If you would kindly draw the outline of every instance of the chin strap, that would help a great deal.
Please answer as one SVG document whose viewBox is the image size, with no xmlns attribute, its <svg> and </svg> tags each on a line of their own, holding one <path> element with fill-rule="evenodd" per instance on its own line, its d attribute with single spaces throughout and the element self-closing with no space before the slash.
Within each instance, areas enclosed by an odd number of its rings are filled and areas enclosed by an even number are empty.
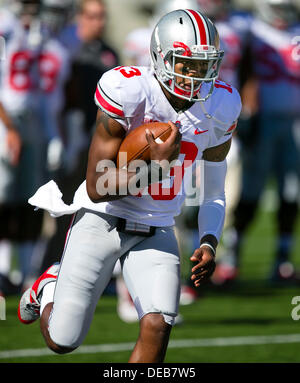
<svg viewBox="0 0 300 383">
<path fill-rule="evenodd" d="M 202 101 L 200 101 L 200 105 L 203 112 L 206 118 L 211 119 L 222 125 L 226 126 L 227 128 L 228 124 L 229 123 L 226 123 L 220 120 L 208 113 L 206 109 L 205 110 L 204 102 Z"/>
<path fill-rule="evenodd" d="M 189 97 L 191 96 L 191 92 L 186 91 L 184 90 L 176 84 L 174 86 L 174 91 L 176 94 L 183 95 Z M 200 90 L 201 86 L 200 84 L 200 87 L 196 90 L 193 92 L 193 97 L 195 97 Z M 170 87 L 172 85 L 171 82 L 172 82 L 170 79 L 169 83 Z"/>
</svg>

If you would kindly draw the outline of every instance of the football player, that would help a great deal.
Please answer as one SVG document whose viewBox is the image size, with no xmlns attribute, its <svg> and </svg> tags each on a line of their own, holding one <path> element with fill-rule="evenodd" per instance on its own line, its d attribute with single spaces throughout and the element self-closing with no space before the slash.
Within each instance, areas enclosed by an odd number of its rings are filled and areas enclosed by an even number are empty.
<svg viewBox="0 0 300 383">
<path fill-rule="evenodd" d="M 226 172 L 226 157 L 230 147 L 231 139 L 241 108 L 241 102 L 237 89 L 216 79 L 224 52 L 220 50 L 218 33 L 213 23 L 201 13 L 193 10 L 176 10 L 163 16 L 154 28 L 150 46 L 151 58 L 153 67 L 117 67 L 105 73 L 98 82 L 95 94 L 95 101 L 98 106 L 97 125 L 90 147 L 86 179 L 75 194 L 72 206 L 65 205 L 55 183 L 51 182 L 41 187 L 30 200 L 30 204 L 48 209 L 55 215 L 75 213 L 68 235 L 61 264 L 52 266 L 23 295 L 19 304 L 19 319 L 25 323 L 31 323 L 40 317 L 41 330 L 48 346 L 57 353 L 71 352 L 81 344 L 87 333 L 98 301 L 111 277 L 115 263 L 120 259 L 125 282 L 138 312 L 140 323 L 140 332 L 129 362 L 163 362 L 171 329 L 178 311 L 180 288 L 180 258 L 174 231 L 174 216 L 178 215 L 185 196 L 185 186 L 190 180 L 193 168 L 201 161 L 203 169 L 203 191 L 198 219 L 200 241 L 191 258 L 194 263 L 191 278 L 197 288 L 214 272 L 216 248 L 222 231 L 225 212 L 224 184 Z M 164 143 L 157 143 L 149 130 L 145 133 L 150 149 L 151 164 L 141 168 L 139 172 L 100 166 L 102 160 L 115 162 L 121 143 L 126 135 L 141 124 L 150 120 L 168 122 L 172 133 Z M 136 195 L 136 188 L 130 189 L 139 180 L 144 187 Z M 113 191 L 100 187 L 107 179 Z"/>
<path fill-rule="evenodd" d="M 1 102 L 17 130 L 22 140 L 22 148 L 18 164 L 14 167 L 10 162 L 1 161 L 0 168 L 2 181 L 0 187 L 0 219 L 6 228 L 6 232 L 1 236 L 18 243 L 23 282 L 30 272 L 32 256 L 36 241 L 41 231 L 43 214 L 33 214 L 27 203 L 28 198 L 38 186 L 44 183 L 49 177 L 46 166 L 47 160 L 47 148 L 50 141 L 54 138 L 60 136 L 59 127 L 59 118 L 63 103 L 63 96 L 62 87 L 68 75 L 69 69 L 68 51 L 52 36 L 45 34 L 40 18 L 40 2 L 35 0 L 12 1 L 13 14 L 7 9 L 0 11 L 7 16 L 5 26 L 0 32 L 5 39 L 6 45 L 6 59 L 2 62 L 1 79 Z"/>
<path fill-rule="evenodd" d="M 290 259 L 293 245 L 293 233 L 298 212 L 300 155 L 298 131 L 300 118 L 299 109 L 300 82 L 299 36 L 300 32 L 298 12 L 296 5 L 292 0 L 264 0 L 255 2 L 255 17 L 251 25 L 250 56 L 251 60 L 248 66 L 248 78 L 244 86 L 250 88 L 248 84 L 252 83 L 256 84 L 249 93 L 244 92 L 248 100 L 255 100 L 248 107 L 249 115 L 256 115 L 255 129 L 251 135 L 242 140 L 241 156 L 242 160 L 242 185 L 241 196 L 234 213 L 233 227 L 228 232 L 227 255 L 217 269 L 215 274 L 222 283 L 234 280 L 238 275 L 240 264 L 241 247 L 244 236 L 255 215 L 262 193 L 269 178 L 273 176 L 277 183 L 278 198 L 277 217 L 277 225 L 278 235 L 275 253 L 275 258 L 270 275 L 271 282 L 280 283 L 293 283 L 297 280 L 294 266 Z"/>
<path fill-rule="evenodd" d="M 197 0 L 166 0 L 162 2 L 160 1 L 156 3 L 153 12 L 153 16 L 149 20 L 149 26 L 145 27 L 138 28 L 131 31 L 126 38 L 124 48 L 124 54 L 126 61 L 126 65 L 149 66 L 151 65 L 149 46 L 153 29 L 153 28 L 162 15 L 178 9 L 198 9 Z"/>
</svg>

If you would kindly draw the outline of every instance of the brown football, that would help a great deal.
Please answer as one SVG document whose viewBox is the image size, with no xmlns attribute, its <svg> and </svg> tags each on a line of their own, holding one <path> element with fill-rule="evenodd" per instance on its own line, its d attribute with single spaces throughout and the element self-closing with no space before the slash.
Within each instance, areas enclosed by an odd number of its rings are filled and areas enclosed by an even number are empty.
<svg viewBox="0 0 300 383">
<path fill-rule="evenodd" d="M 147 141 L 146 136 L 145 130 L 148 128 L 152 133 L 157 143 L 165 142 L 171 133 L 171 128 L 168 123 L 160 122 L 149 122 L 151 123 L 146 123 L 139 126 L 135 129 L 130 132 L 125 138 L 120 146 L 117 158 L 117 167 L 120 168 L 126 167 L 132 161 L 137 159 L 147 161 L 145 162 L 150 162 L 150 154 L 149 145 Z M 122 155 L 120 157 L 120 153 L 127 153 Z"/>
</svg>

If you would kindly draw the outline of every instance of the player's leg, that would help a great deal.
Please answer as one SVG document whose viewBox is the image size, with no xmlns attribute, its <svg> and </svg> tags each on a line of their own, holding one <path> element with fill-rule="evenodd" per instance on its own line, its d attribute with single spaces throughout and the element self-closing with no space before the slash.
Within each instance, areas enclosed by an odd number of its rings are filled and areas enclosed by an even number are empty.
<svg viewBox="0 0 300 383">
<path fill-rule="evenodd" d="M 280 145 L 278 145 L 278 151 L 276 157 L 277 161 L 275 165 L 275 172 L 278 181 L 279 197 L 279 207 L 277 213 L 277 227 L 278 233 L 275 258 L 271 278 L 274 281 L 284 281 L 291 280 L 294 275 L 294 268 L 290 259 L 293 246 L 293 234 L 298 212 L 298 199 L 300 190 L 299 179 L 300 160 L 299 155 L 300 150 L 297 146 L 297 138 L 294 133 L 296 132 L 296 121 L 288 116 L 276 119 L 272 124 L 277 124 L 281 134 Z"/>
<path fill-rule="evenodd" d="M 25 112 L 23 114 L 15 118 L 15 123 L 22 138 L 22 149 L 20 161 L 15 171 L 15 175 L 13 195 L 17 205 L 15 211 L 15 226 L 17 229 L 15 241 L 17 245 L 18 251 L 17 251 L 22 278 L 23 288 L 26 288 L 31 282 L 34 277 L 33 256 L 36 248 L 40 244 L 44 213 L 42 210 L 35 212 L 32 206 L 28 205 L 28 200 L 42 184 L 48 181 L 48 173 L 46 167 L 47 140 L 38 120 L 38 116 L 35 113 Z"/>
<path fill-rule="evenodd" d="M 234 234 L 235 238 L 232 238 L 232 245 L 233 255 L 237 266 L 239 264 L 240 250 L 241 245 L 244 235 L 250 224 L 254 218 L 259 201 L 262 192 L 271 169 L 273 154 L 272 141 L 272 137 L 268 137 L 264 120 L 261 115 L 257 122 L 259 125 L 256 142 L 248 148 L 245 142 L 241 150 L 242 166 L 242 181 L 240 198 L 234 212 L 233 223 Z"/>
<path fill-rule="evenodd" d="M 121 271 L 121 267 L 118 261 L 113 273 L 115 277 L 116 284 L 117 302 L 117 312 L 121 320 L 127 323 L 132 323 L 138 321 L 138 316 L 133 302 L 127 288 Z"/>
<path fill-rule="evenodd" d="M 41 316 L 40 327 L 48 347 L 59 354 L 71 351 L 80 345 L 88 331 L 98 300 L 110 279 L 114 265 L 120 254 L 120 243 L 118 239 L 118 234 L 114 228 L 116 219 L 106 215 L 106 219 L 102 218 L 103 215 L 83 209 L 76 214 L 68 235 L 64 252 L 58 273 L 57 280 L 54 284 L 49 282 L 43 289 L 41 297 L 37 296 L 39 305 L 37 314 Z"/>
<path fill-rule="evenodd" d="M 251 145 L 247 146 L 247 142 L 242 142 L 241 150 L 242 168 L 241 193 L 240 198 L 233 213 L 233 223 L 232 227 L 227 229 L 223 244 L 225 249 L 225 253 L 217 266 L 213 276 L 214 281 L 218 281 L 219 285 L 225 282 L 234 280 L 237 276 L 240 265 L 240 257 L 243 240 L 246 232 L 255 215 L 261 194 L 268 176 L 271 170 L 272 161 L 274 148 L 272 143 L 273 137 L 266 128 L 264 119 L 260 116 L 256 121 L 258 131 Z"/>
<path fill-rule="evenodd" d="M 178 247 L 173 228 L 157 228 L 154 236 L 146 239 L 131 249 L 126 255 L 121 258 L 124 278 L 127 286 L 137 310 L 140 321 L 140 331 L 138 339 L 129 361 L 132 362 L 162 362 L 164 359 L 172 326 L 178 313 L 178 309 L 180 292 L 180 260 Z"/>
<path fill-rule="evenodd" d="M 20 321 L 25 324 L 30 324 L 37 320 L 41 316 L 40 327 L 41 325 L 41 331 L 49 348 L 58 353 L 63 353 L 74 350 L 73 349 L 69 349 L 58 346 L 49 338 L 48 327 L 49 316 L 53 306 L 53 299 L 57 278 L 59 271 L 60 265 L 57 263 L 48 268 L 35 282 L 32 287 L 27 289 L 22 296 L 19 303 L 18 312 L 18 316 Z"/>
<path fill-rule="evenodd" d="M 9 274 L 11 267 L 11 260 L 12 256 L 11 249 L 11 242 L 8 238 L 8 234 L 9 210 L 4 206 L 0 202 L 0 295 L 5 295 L 9 294 L 7 287 L 9 279 Z"/>
<path fill-rule="evenodd" d="M 234 215 L 240 198 L 241 190 L 241 174 L 240 147 L 240 143 L 238 138 L 234 138 L 232 144 L 227 161 L 227 171 L 225 183 L 226 209 L 225 219 L 222 238 L 217 251 L 216 258 L 217 266 L 215 271 L 211 278 L 212 283 L 216 285 L 222 284 L 223 282 L 233 280 L 237 277 L 238 268 L 237 267 L 237 257 L 231 255 L 229 250 L 232 246 L 232 241 L 235 240 L 235 230 L 233 227 Z"/>
<path fill-rule="evenodd" d="M 24 286 L 24 281 L 26 277 L 28 277 L 32 270 L 32 251 L 35 242 L 40 234 L 42 225 L 43 211 L 34 212 L 31 206 L 27 204 L 13 203 L 0 205 L 0 236 L 2 236 L 12 244 L 18 245 L 19 267 L 21 275 L 21 282 L 16 286 L 12 286 L 11 293 L 22 290 Z M 10 245 L 6 251 L 9 251 Z M 2 255 L 10 255 L 9 253 Z"/>
<path fill-rule="evenodd" d="M 44 334 L 46 342 L 51 339 L 56 345 L 69 348 L 76 348 L 81 344 L 89 329 L 96 306 L 101 295 L 110 280 L 115 263 L 119 257 L 120 251 L 117 231 L 113 229 L 116 221 L 115 217 L 99 214 L 91 211 L 81 210 L 77 215 L 69 233 L 55 290 L 53 307 L 48 325 Z M 46 313 L 41 324 L 44 330 L 43 322 L 47 323 L 47 315 L 52 307 L 45 306 Z M 47 345 L 51 347 L 51 343 Z"/>
<path fill-rule="evenodd" d="M 149 313 L 144 316 L 140 321 L 140 329 L 138 339 L 129 360 L 129 363 L 160 363 L 164 361 L 167 349 L 172 326 L 165 322 L 164 318 L 161 314 L 155 313 Z"/>
<path fill-rule="evenodd" d="M 6 131 L 2 123 L 0 121 L 0 291 L 4 295 L 18 292 L 15 288 L 11 289 L 11 283 L 9 278 L 9 274 L 11 266 L 12 251 L 12 234 L 14 231 L 15 223 L 13 219 L 13 213 L 15 201 L 14 194 L 14 189 L 16 173 L 16 167 L 11 165 L 6 145 L 5 146 L 6 136 Z"/>
<path fill-rule="evenodd" d="M 33 256 L 36 248 L 39 243 L 42 230 L 44 214 L 45 213 L 41 210 L 36 211 L 26 202 L 21 203 L 14 209 L 16 233 L 14 238 L 18 246 L 19 267 L 22 274 L 22 288 L 23 290 L 27 288 L 29 283 L 31 286 L 32 278 L 36 277 L 34 274 Z"/>
<path fill-rule="evenodd" d="M 184 204 L 182 208 L 181 214 L 176 218 L 176 222 L 175 233 L 178 243 L 181 254 L 193 254 L 194 250 L 199 246 L 199 241 L 198 218 L 199 206 L 188 206 Z M 198 292 L 190 278 L 188 276 L 183 282 L 181 288 L 180 301 L 180 305 L 187 305 L 191 304 L 197 300 L 198 296 Z M 189 268 L 193 268 L 192 263 L 187 256 L 185 261 Z M 178 315 L 175 320 L 178 321 Z"/>
</svg>

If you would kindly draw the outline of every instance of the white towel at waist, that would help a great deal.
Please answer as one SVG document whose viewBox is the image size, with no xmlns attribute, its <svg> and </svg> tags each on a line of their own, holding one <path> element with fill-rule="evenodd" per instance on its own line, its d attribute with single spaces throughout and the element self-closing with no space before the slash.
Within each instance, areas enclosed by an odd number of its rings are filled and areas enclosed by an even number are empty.
<svg viewBox="0 0 300 383">
<path fill-rule="evenodd" d="M 52 180 L 47 183 L 39 188 L 36 192 L 28 201 L 28 203 L 36 207 L 36 209 L 43 209 L 48 211 L 52 217 L 57 217 L 68 214 L 72 214 L 84 207 L 93 209 L 95 204 L 91 201 L 84 198 L 86 195 L 85 191 L 86 185 L 85 181 L 82 183 L 75 193 L 73 203 L 70 205 L 65 204 L 62 198 L 62 194 L 57 185 L 53 180 Z"/>
</svg>

